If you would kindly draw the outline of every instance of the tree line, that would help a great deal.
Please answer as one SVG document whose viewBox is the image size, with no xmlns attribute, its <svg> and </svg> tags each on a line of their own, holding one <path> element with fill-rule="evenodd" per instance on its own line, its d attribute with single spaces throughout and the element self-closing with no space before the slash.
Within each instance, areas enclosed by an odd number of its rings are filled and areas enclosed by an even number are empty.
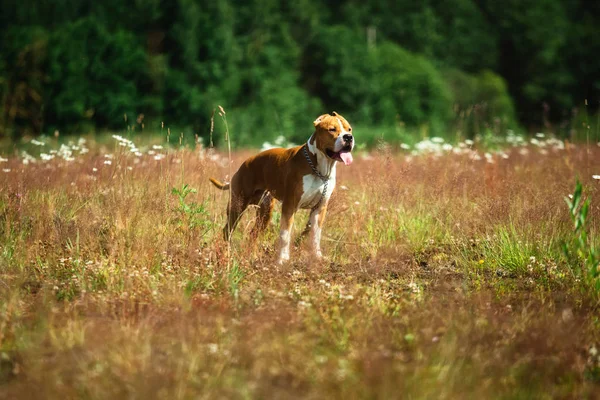
<svg viewBox="0 0 600 400">
<path fill-rule="evenodd" d="M 564 134 L 566 122 L 597 111 L 600 98 L 600 3 L 583 0 L 359 0 L 302 0 L 287 2 L 278 0 L 220 1 L 187 0 L 0 0 L 0 136 L 18 137 L 30 134 L 124 129 L 128 125 L 155 131 L 161 124 L 207 136 L 213 108 L 220 104 L 227 109 L 241 144 L 272 131 L 293 138 L 306 136 L 297 130 L 318 113 L 335 110 L 365 125 L 415 127 L 433 133 L 459 128 L 468 137 L 483 129 L 501 132 L 506 128 L 552 126 Z"/>
</svg>

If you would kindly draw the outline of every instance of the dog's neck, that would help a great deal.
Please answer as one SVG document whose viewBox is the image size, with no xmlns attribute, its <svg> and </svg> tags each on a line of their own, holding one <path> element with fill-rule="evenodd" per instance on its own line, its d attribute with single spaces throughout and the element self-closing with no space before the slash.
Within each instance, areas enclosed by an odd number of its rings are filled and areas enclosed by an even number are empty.
<svg viewBox="0 0 600 400">
<path fill-rule="evenodd" d="M 307 142 L 308 149 L 310 153 L 316 157 L 317 161 L 316 168 L 322 176 L 331 177 L 335 175 L 336 161 L 330 158 L 316 146 L 316 140 L 313 133 Z"/>
</svg>

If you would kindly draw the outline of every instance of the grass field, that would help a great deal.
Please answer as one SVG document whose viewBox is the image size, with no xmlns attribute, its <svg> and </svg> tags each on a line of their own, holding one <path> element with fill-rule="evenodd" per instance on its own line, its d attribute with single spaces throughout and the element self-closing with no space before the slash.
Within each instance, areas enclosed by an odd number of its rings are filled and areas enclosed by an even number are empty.
<svg viewBox="0 0 600 400">
<path fill-rule="evenodd" d="M 472 151 L 470 143 L 452 146 L 433 140 L 399 152 L 382 144 L 368 152 L 358 152 L 351 167 L 338 166 L 338 185 L 331 200 L 322 245 L 326 260 L 312 261 L 302 242 L 292 248 L 291 262 L 281 267 L 274 265 L 278 215 L 264 237 L 253 243 L 248 237 L 253 210 L 245 215 L 229 247 L 221 238 L 227 194 L 209 185 L 208 176 L 226 179 L 231 167 L 226 154 L 204 150 L 143 148 L 119 138 L 108 145 L 80 142 L 51 151 L 52 143 L 39 146 L 43 155 L 0 158 L 0 398 L 444 398 L 597 398 L 600 394 L 600 325 L 596 284 L 586 260 L 600 244 L 600 146 L 575 146 L 551 139 L 510 140 L 501 152 Z M 577 178 L 583 183 L 583 196 L 591 200 L 585 225 L 576 232 L 563 197 L 573 194 Z M 251 152 L 234 152 L 232 170 Z M 308 213 L 300 212 L 295 233 L 302 229 Z"/>
</svg>

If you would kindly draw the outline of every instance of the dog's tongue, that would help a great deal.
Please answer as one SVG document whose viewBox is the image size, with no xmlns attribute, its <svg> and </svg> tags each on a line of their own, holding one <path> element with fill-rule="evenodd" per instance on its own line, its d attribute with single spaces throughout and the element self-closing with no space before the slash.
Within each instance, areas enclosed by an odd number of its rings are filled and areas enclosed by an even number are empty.
<svg viewBox="0 0 600 400">
<path fill-rule="evenodd" d="M 350 165 L 353 161 L 353 158 L 351 153 L 349 152 L 343 152 L 345 153 L 340 153 L 340 156 L 346 166 Z"/>
</svg>

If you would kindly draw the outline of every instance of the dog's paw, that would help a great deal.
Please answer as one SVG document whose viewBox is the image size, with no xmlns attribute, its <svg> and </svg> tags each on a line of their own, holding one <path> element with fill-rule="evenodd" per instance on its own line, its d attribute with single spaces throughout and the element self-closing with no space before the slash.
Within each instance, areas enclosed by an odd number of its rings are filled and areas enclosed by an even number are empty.
<svg viewBox="0 0 600 400">
<path fill-rule="evenodd" d="M 282 255 L 277 259 L 276 264 L 280 266 L 287 262 L 290 259 L 289 255 Z"/>
</svg>

